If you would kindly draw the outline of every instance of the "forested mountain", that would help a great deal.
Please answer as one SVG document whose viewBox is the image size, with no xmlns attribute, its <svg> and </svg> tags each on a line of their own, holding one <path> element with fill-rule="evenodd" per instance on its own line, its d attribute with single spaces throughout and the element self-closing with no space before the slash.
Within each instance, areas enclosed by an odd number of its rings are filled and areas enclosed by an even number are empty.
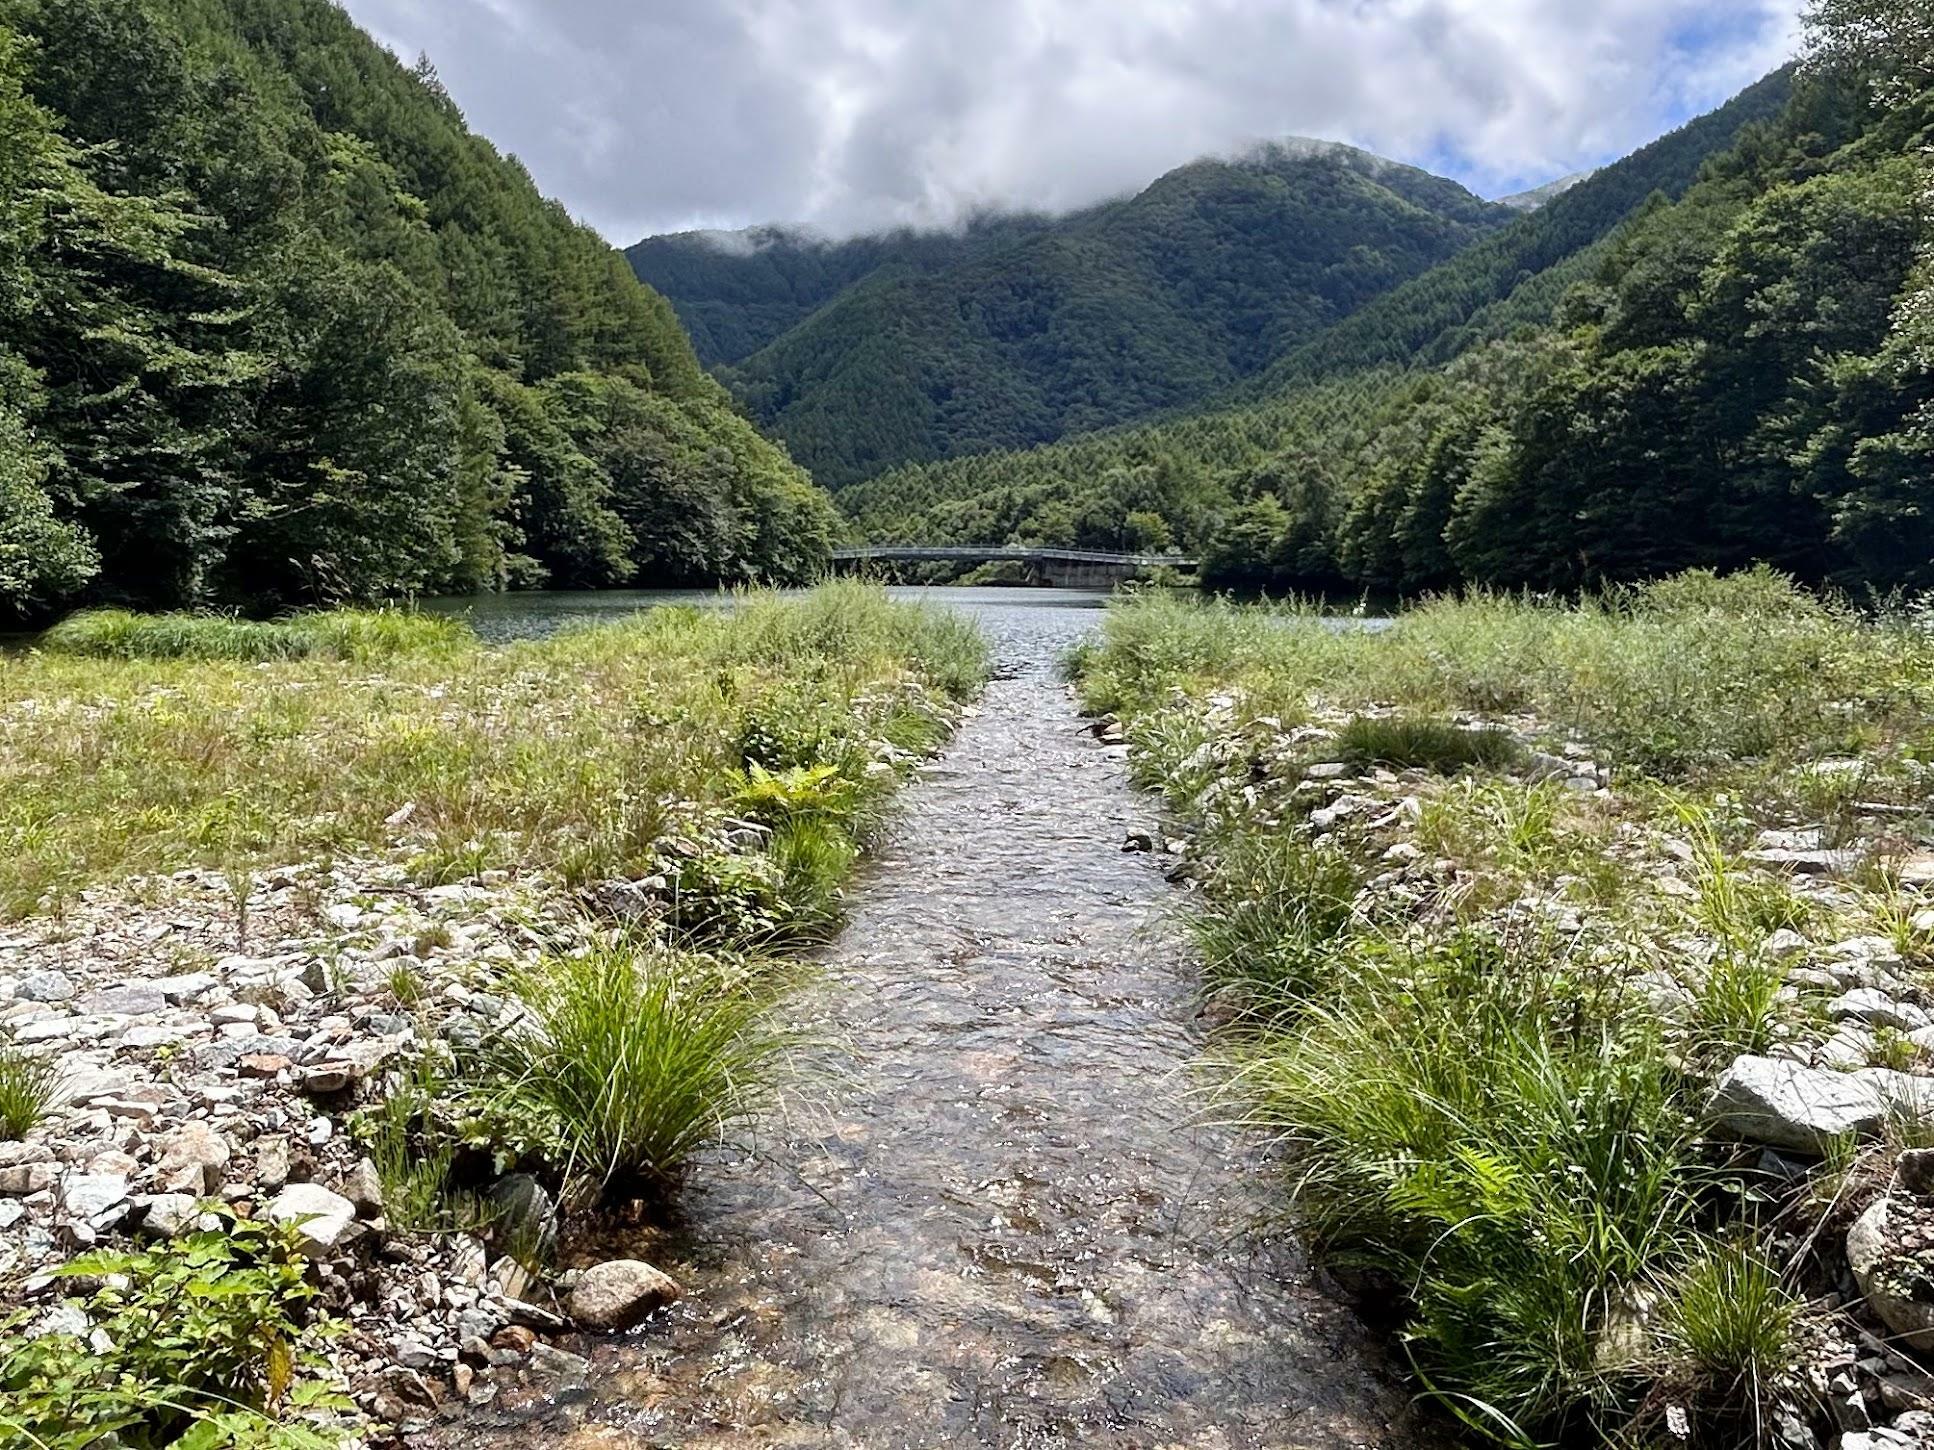
<svg viewBox="0 0 1934 1450">
<path fill-rule="evenodd" d="M 970 218 L 958 231 L 899 230 L 838 241 L 783 227 L 761 227 L 732 233 L 690 232 L 651 237 L 627 249 L 627 256 L 639 278 L 670 301 L 689 332 L 700 361 L 708 367 L 741 362 L 853 286 L 872 278 L 915 278 L 969 262 L 1053 225 L 1048 217 L 1026 213 L 987 213 Z"/>
<path fill-rule="evenodd" d="M 797 326 L 723 375 L 754 416 L 785 440 L 821 482 L 838 489 L 900 462 L 1014 448 L 1181 408 L 1216 393 L 1516 216 L 1444 179 L 1328 142 L 1264 146 L 1237 161 L 1200 161 L 1167 174 L 1136 196 L 1062 218 L 1046 229 L 935 272 L 883 270 L 849 288 Z"/>
<path fill-rule="evenodd" d="M 522 167 L 473 135 L 427 65 L 406 69 L 324 0 L 0 0 L 0 614 L 34 615 L 89 596 L 153 605 L 221 603 L 251 606 L 548 581 L 567 586 L 805 574 L 823 561 L 835 522 L 826 499 L 742 417 L 698 363 L 669 305 L 636 281 L 622 257 L 541 195 Z"/>
<path fill-rule="evenodd" d="M 1271 370 L 1273 392 L 1254 402 L 1039 449 L 901 470 L 841 496 L 868 535 L 966 543 L 1006 538 L 1120 547 L 1177 542 L 1202 551 L 1209 583 L 1273 588 L 1419 590 L 1469 583 L 1556 588 L 1766 559 L 1807 579 L 1857 587 L 1934 587 L 1934 261 L 1928 254 L 1934 63 L 1901 61 L 1873 37 L 1914 33 L 1906 0 L 1828 0 L 1825 34 L 1856 37 L 1793 86 L 1783 74 L 1707 121 L 1585 181 L 1512 227 L 1375 303 Z M 1834 14 L 1863 14 L 1865 24 L 1838 26 Z M 1674 201 L 1672 175 L 1692 181 Z"/>
</svg>

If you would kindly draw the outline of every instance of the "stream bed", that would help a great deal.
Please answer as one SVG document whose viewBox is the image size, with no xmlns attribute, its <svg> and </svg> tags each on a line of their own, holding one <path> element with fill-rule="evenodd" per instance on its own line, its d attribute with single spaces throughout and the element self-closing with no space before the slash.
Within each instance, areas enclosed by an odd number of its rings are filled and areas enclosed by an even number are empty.
<svg viewBox="0 0 1934 1450">
<path fill-rule="evenodd" d="M 1125 834 L 1155 825 L 1155 805 L 1129 788 L 1122 760 L 1085 730 L 1056 671 L 1060 654 L 1099 624 L 1095 597 L 973 590 L 966 606 L 994 639 L 1003 670 L 950 746 L 906 791 L 888 839 L 852 887 L 852 917 L 794 1007 L 817 1044 L 783 1115 L 750 1144 L 701 1164 L 686 1197 L 686 1223 L 633 1249 L 679 1275 L 691 1292 L 666 1318 L 628 1337 L 579 1345 L 593 1360 L 588 1397 L 521 1424 L 499 1421 L 496 1444 L 611 1446 L 1368 1447 L 1418 1444 L 1405 1398 L 1368 1332 L 1311 1269 L 1292 1237 L 1262 1227 L 1284 1209 L 1281 1181 L 1256 1169 L 1254 1140 L 1205 1121 L 1194 981 L 1159 856 L 1123 852 Z M 494 1433 L 473 1421 L 463 1444 Z"/>
</svg>

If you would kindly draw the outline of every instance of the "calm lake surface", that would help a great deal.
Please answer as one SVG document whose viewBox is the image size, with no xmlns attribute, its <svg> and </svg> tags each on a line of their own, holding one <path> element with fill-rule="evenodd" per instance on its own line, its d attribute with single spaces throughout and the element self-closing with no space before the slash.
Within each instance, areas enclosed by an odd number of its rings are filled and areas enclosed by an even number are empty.
<svg viewBox="0 0 1934 1450">
<path fill-rule="evenodd" d="M 538 592 L 433 598 L 422 602 L 424 610 L 467 617 L 481 638 L 494 643 L 542 637 L 568 626 L 601 622 L 669 604 L 709 608 L 731 607 L 735 598 L 730 592 L 699 590 L 614 590 L 574 592 Z M 960 609 L 980 619 L 1001 652 L 1025 656 L 1034 645 L 1065 638 L 1069 642 L 1099 624 L 1099 613 L 1110 597 L 1109 592 L 1015 587 L 942 587 L 890 586 L 887 592 L 897 598 L 922 600 Z"/>
</svg>

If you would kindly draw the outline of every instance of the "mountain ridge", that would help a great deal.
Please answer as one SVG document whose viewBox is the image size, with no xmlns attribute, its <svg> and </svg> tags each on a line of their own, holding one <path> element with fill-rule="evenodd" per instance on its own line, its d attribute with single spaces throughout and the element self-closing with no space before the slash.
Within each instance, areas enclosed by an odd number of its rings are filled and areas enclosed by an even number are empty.
<svg viewBox="0 0 1934 1450">
<path fill-rule="evenodd" d="M 963 236 L 899 235 L 894 243 L 802 244 L 782 231 L 748 258 L 695 253 L 694 242 L 641 244 L 628 255 L 698 336 L 742 294 L 803 315 L 755 352 L 716 369 L 749 413 L 828 486 L 838 488 L 903 462 L 1020 446 L 1168 412 L 1223 390 L 1382 293 L 1512 221 L 1515 214 L 1440 176 L 1345 145 L 1292 138 L 1176 167 L 1131 196 L 1054 218 L 990 219 Z M 825 287 L 819 264 L 850 274 Z M 802 298 L 792 283 L 809 272 L 816 286 Z"/>
</svg>

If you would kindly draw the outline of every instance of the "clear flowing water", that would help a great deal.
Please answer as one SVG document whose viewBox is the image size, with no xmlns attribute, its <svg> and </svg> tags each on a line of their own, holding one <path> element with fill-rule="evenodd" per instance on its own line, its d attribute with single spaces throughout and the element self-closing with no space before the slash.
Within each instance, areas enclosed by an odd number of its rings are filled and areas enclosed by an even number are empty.
<svg viewBox="0 0 1934 1450">
<path fill-rule="evenodd" d="M 1403 1398 L 1355 1316 L 1323 1288 L 1292 1238 L 1261 1227 L 1281 1212 L 1281 1181 L 1257 1169 L 1258 1144 L 1204 1119 L 1193 981 L 1157 857 L 1122 852 L 1125 833 L 1154 825 L 1153 806 L 1127 786 L 1122 761 L 1084 729 L 1054 668 L 1065 648 L 1098 626 L 1100 596 L 974 590 L 929 592 L 972 611 L 993 638 L 1004 670 L 949 748 L 907 791 L 892 835 L 853 888 L 851 924 L 825 954 L 823 978 L 796 1000 L 795 1011 L 825 1046 L 799 1100 L 750 1147 L 704 1165 L 687 1195 L 685 1225 L 631 1246 L 681 1276 L 692 1292 L 668 1317 L 630 1337 L 578 1345 L 594 1358 L 590 1397 L 499 1437 L 562 1446 L 1334 1447 L 1415 1445 Z"/>
</svg>

